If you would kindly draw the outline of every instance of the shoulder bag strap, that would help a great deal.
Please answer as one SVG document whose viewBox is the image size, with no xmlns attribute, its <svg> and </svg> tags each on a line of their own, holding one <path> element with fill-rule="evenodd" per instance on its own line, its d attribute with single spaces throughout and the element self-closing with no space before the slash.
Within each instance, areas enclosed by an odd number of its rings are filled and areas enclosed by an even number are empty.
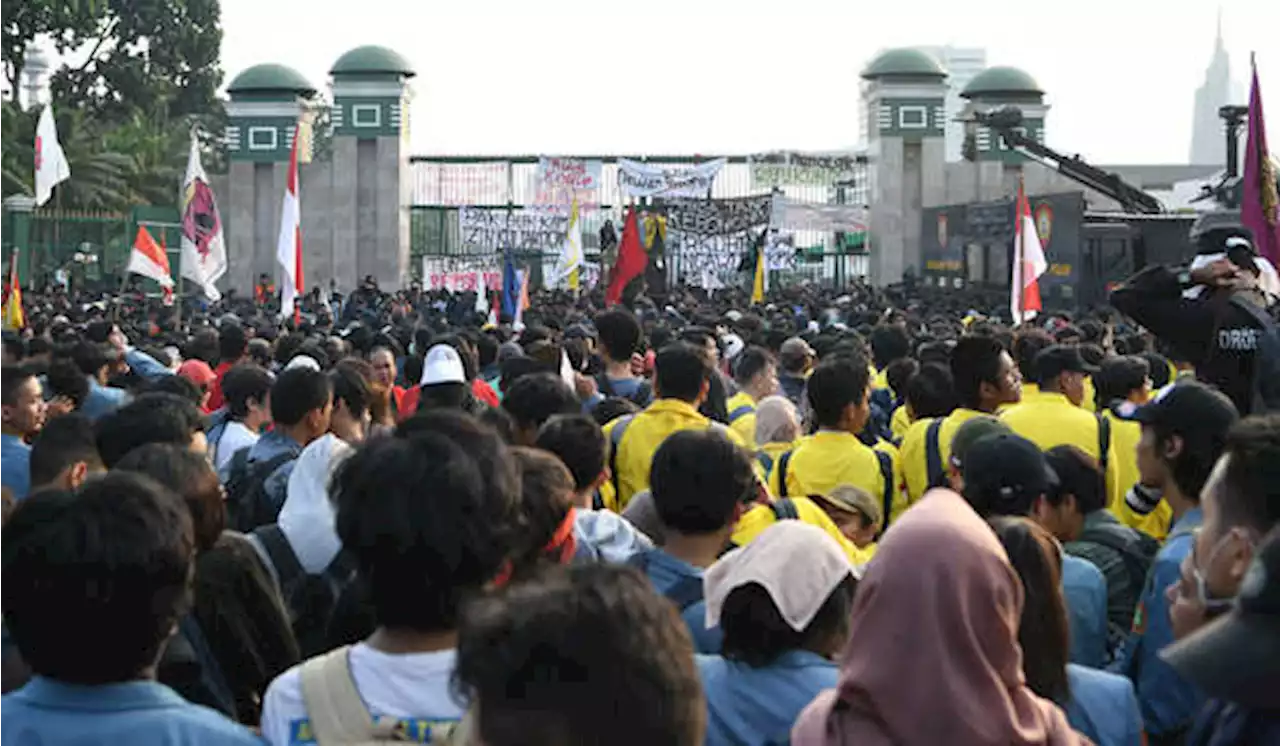
<svg viewBox="0 0 1280 746">
<path fill-rule="evenodd" d="M 789 462 L 793 452 L 788 451 L 780 455 L 777 466 L 779 478 L 779 497 L 785 498 L 788 496 L 787 475 Z"/>
<path fill-rule="evenodd" d="M 1099 460 L 1099 467 L 1105 478 L 1108 466 L 1109 456 L 1109 451 L 1111 440 L 1111 433 L 1110 420 L 1102 413 L 1097 413 L 1095 416 L 1097 420 L 1098 428 L 1098 439 L 1100 455 Z"/>
<path fill-rule="evenodd" d="M 350 667 L 349 658 L 350 646 L 345 646 L 304 662 L 300 670 L 300 682 L 304 703 L 317 746 L 324 746 L 367 742 L 375 739 L 379 729 L 355 686 Z"/>
<path fill-rule="evenodd" d="M 878 450 L 874 452 L 877 458 L 883 485 L 882 496 L 882 524 L 881 533 L 888 529 L 893 502 L 894 486 L 892 460 L 890 454 Z"/>
<path fill-rule="evenodd" d="M 945 478 L 945 471 L 942 461 L 942 455 L 940 445 L 940 432 L 943 422 L 943 418 L 935 418 L 930 423 L 926 432 L 926 467 L 928 484 L 929 488 L 941 486 Z"/>
</svg>

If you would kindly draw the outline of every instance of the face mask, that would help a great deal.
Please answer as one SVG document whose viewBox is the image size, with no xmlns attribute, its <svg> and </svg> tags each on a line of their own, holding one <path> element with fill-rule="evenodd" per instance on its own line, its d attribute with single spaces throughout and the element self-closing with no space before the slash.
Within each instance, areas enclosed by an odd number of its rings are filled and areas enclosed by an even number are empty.
<svg viewBox="0 0 1280 746">
<path fill-rule="evenodd" d="M 1207 581 L 1205 575 L 1200 568 L 1200 563 L 1195 553 L 1195 543 L 1193 543 L 1191 562 L 1191 573 L 1195 586 L 1196 600 L 1207 612 L 1221 611 L 1233 605 L 1235 597 L 1225 598 L 1211 598 L 1207 586 Z M 1211 567 L 1219 552 L 1226 543 L 1220 539 L 1213 547 L 1205 567 Z M 1223 539 L 1229 538 L 1232 534 L 1228 533 Z"/>
</svg>

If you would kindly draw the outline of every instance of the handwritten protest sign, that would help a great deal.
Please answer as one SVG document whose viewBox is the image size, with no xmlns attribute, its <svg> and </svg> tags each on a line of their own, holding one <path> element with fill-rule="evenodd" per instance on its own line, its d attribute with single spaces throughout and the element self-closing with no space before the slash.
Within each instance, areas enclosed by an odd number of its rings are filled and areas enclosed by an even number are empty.
<svg viewBox="0 0 1280 746">
<path fill-rule="evenodd" d="M 461 241 L 464 248 L 483 252 L 504 250 L 508 248 L 525 251 L 558 252 L 568 230 L 569 216 L 553 210 L 533 208 L 507 209 L 476 209 L 463 207 L 458 210 Z"/>
<path fill-rule="evenodd" d="M 717 175 L 727 161 L 722 158 L 687 167 L 662 167 L 620 158 L 617 163 L 619 170 L 619 184 L 624 194 L 634 197 L 699 197 L 707 195 Z"/>
<path fill-rule="evenodd" d="M 486 289 L 491 292 L 501 288 L 502 274 L 499 266 L 493 261 L 447 257 L 423 257 L 422 285 L 425 290 L 438 290 L 443 289 L 455 292 L 477 291 L 482 272 Z"/>
<path fill-rule="evenodd" d="M 771 271 L 795 271 L 797 252 L 793 234 L 782 234 L 771 230 L 766 240 L 765 248 L 766 270 Z"/>
<path fill-rule="evenodd" d="M 678 254 L 681 278 L 687 283 L 713 289 L 732 284 L 737 281 L 742 258 L 755 248 L 761 232 L 767 228 L 772 212 L 772 194 L 741 198 L 690 200 L 674 200 L 668 204 L 667 222 L 670 247 Z"/>
<path fill-rule="evenodd" d="M 419 162 L 413 164 L 412 174 L 414 204 L 424 204 L 453 206 L 505 204 L 508 200 L 508 162 L 452 163 Z"/>
<path fill-rule="evenodd" d="M 602 161 L 571 158 L 549 157 L 540 157 L 534 179 L 535 202 L 538 204 L 568 206 L 576 199 L 580 209 L 593 209 L 598 206 L 603 166 Z"/>
</svg>

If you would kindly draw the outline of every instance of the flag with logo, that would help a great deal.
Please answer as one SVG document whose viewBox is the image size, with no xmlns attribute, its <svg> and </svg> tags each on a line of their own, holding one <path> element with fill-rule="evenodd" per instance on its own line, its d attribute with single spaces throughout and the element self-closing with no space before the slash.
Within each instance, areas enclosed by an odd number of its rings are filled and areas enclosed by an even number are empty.
<svg viewBox="0 0 1280 746">
<path fill-rule="evenodd" d="M 212 301 L 220 301 L 221 295 L 215 284 L 227 271 L 228 263 L 223 228 L 214 196 L 201 162 L 196 133 L 192 130 L 188 163 L 181 196 L 182 233 L 180 261 L 180 275 L 193 282 Z"/>
<path fill-rule="evenodd" d="M 295 137 L 292 144 L 286 188 L 282 203 L 281 224 L 277 248 L 277 261 L 283 272 L 280 317 L 294 316 L 297 320 L 299 310 L 296 306 L 296 298 L 303 293 L 304 281 L 302 255 L 302 240 L 300 222 L 300 202 L 298 170 L 299 145 L 302 137 Z"/>
<path fill-rule="evenodd" d="M 1020 178 L 1016 205 L 1014 254 L 1012 263 L 1011 294 L 1011 310 L 1014 323 L 1019 324 L 1034 317 L 1042 308 L 1038 278 L 1047 271 L 1048 265 L 1021 179 Z"/>
<path fill-rule="evenodd" d="M 58 139 L 56 124 L 51 105 L 45 105 L 41 113 L 37 128 L 34 147 L 35 163 L 35 204 L 40 207 L 49 200 L 56 185 L 69 179 L 71 175 L 70 166 Z"/>
<path fill-rule="evenodd" d="M 1268 151 L 1261 90 L 1255 62 L 1251 59 L 1252 79 L 1248 113 L 1248 133 L 1245 158 L 1241 210 L 1241 223 L 1253 232 L 1258 255 L 1270 261 L 1272 265 L 1280 267 L 1280 192 L 1277 188 L 1277 174 L 1275 166 Z"/>
<path fill-rule="evenodd" d="M 19 330 L 25 327 L 25 316 L 22 303 L 22 297 L 18 269 L 18 249 L 14 248 L 10 253 L 9 269 L 5 286 L 5 296 L 3 306 L 3 325 L 5 329 Z"/>
</svg>

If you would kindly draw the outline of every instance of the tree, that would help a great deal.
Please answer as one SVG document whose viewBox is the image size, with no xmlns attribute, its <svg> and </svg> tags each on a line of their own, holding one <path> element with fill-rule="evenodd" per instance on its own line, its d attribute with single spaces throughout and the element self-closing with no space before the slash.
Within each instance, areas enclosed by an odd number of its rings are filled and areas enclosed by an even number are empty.
<svg viewBox="0 0 1280 746">
<path fill-rule="evenodd" d="M 56 192 L 60 203 L 81 209 L 121 211 L 136 201 L 129 183 L 131 160 L 127 155 L 103 148 L 103 133 L 83 110 L 69 107 L 55 113 L 59 139 L 73 174 L 72 178 L 58 185 Z M 23 112 L 12 102 L 3 102 L 3 197 L 15 194 L 34 195 L 34 142 L 39 110 Z"/>
</svg>

